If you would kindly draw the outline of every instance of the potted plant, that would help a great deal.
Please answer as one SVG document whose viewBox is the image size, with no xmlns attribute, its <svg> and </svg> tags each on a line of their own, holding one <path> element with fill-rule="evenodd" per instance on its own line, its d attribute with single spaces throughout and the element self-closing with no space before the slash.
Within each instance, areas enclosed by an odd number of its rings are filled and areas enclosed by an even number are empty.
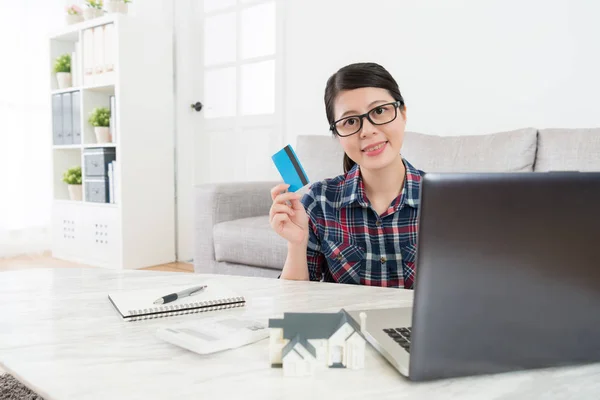
<svg viewBox="0 0 600 400">
<path fill-rule="evenodd" d="M 64 172 L 62 181 L 68 184 L 69 196 L 71 200 L 80 201 L 82 200 L 82 171 L 80 166 L 76 167 L 73 167 Z"/>
<path fill-rule="evenodd" d="M 120 5 L 120 12 L 123 14 L 127 14 L 128 10 L 128 4 L 132 2 L 132 0 L 123 0 L 121 4 Z"/>
<path fill-rule="evenodd" d="M 121 0 L 108 0 L 106 4 L 106 11 L 109 13 L 118 13 L 120 9 L 120 6 Z"/>
<path fill-rule="evenodd" d="M 128 4 L 131 3 L 131 0 L 109 0 L 107 4 L 107 11 L 110 13 L 121 13 L 126 14 L 128 11 Z"/>
<path fill-rule="evenodd" d="M 83 21 L 82 11 L 81 8 L 74 4 L 67 7 L 66 8 L 67 15 L 66 16 L 66 20 L 69 25 L 77 23 Z"/>
<path fill-rule="evenodd" d="M 90 114 L 88 121 L 94 127 L 97 143 L 112 143 L 112 138 L 109 127 L 110 115 L 110 110 L 105 107 L 98 107 L 94 108 Z"/>
<path fill-rule="evenodd" d="M 72 83 L 71 72 L 71 55 L 68 53 L 66 53 L 56 58 L 54 65 L 54 72 L 55 72 L 59 89 L 63 89 L 71 87 Z"/>
<path fill-rule="evenodd" d="M 84 19 L 87 20 L 103 16 L 104 12 L 102 8 L 103 8 L 103 0 L 86 0 L 87 8 L 83 12 Z"/>
</svg>

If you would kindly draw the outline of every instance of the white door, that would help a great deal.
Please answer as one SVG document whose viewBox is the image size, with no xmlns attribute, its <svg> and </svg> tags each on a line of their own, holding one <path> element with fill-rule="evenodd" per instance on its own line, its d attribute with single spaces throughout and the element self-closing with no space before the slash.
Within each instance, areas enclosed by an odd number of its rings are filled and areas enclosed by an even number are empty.
<svg viewBox="0 0 600 400">
<path fill-rule="evenodd" d="M 279 178 L 270 156 L 284 146 L 282 101 L 283 63 L 282 47 L 283 43 L 282 0 L 184 0 L 175 2 L 176 68 L 176 99 L 178 178 L 178 250 L 180 259 L 192 258 L 193 186 L 197 184 L 226 182 L 275 180 Z"/>
</svg>

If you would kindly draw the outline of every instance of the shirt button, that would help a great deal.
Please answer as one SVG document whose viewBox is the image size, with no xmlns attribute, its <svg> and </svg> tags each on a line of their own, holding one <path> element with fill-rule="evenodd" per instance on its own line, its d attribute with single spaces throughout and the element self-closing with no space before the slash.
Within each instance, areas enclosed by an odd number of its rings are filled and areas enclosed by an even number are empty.
<svg viewBox="0 0 600 400">
<path fill-rule="evenodd" d="M 338 254 L 336 257 L 337 260 L 342 260 L 342 258 L 343 258 L 341 254 Z"/>
<path fill-rule="evenodd" d="M 377 227 L 381 226 L 382 223 L 381 220 L 377 220 L 376 222 L 376 226 L 379 226 Z"/>
<path fill-rule="evenodd" d="M 382 264 L 386 262 L 386 257 L 381 257 L 380 261 L 381 261 Z"/>
</svg>

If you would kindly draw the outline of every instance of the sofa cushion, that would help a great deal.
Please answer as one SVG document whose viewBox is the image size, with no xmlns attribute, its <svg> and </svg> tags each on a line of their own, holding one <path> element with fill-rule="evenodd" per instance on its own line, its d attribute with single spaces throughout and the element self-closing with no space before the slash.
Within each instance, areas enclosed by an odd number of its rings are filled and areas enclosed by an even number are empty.
<svg viewBox="0 0 600 400">
<path fill-rule="evenodd" d="M 593 129 L 543 129 L 539 131 L 538 142 L 538 149 L 535 167 L 535 171 L 544 172 L 555 170 L 562 171 L 568 170 L 581 171 L 600 171 L 600 128 Z"/>
<path fill-rule="evenodd" d="M 427 172 L 495 172 L 532 171 L 534 166 L 537 142 L 537 130 L 531 127 L 518 130 L 480 135 L 458 136 L 439 136 L 406 131 L 402 152 L 403 156 L 416 167 Z M 311 183 L 343 174 L 343 150 L 337 138 L 330 135 L 302 135 L 297 138 L 296 151 Z"/>
<path fill-rule="evenodd" d="M 214 226 L 213 230 L 216 261 L 257 266 L 281 270 L 284 266 L 287 255 L 287 241 L 275 233 L 270 226 L 268 215 L 256 217 L 245 218 L 219 223 Z"/>
<path fill-rule="evenodd" d="M 402 152 L 404 157 L 417 168 L 427 172 L 525 172 L 532 171 L 535 159 L 537 140 L 537 130 L 532 127 L 518 130 L 480 135 L 454 136 L 438 136 L 422 134 L 414 132 L 406 132 Z"/>
</svg>

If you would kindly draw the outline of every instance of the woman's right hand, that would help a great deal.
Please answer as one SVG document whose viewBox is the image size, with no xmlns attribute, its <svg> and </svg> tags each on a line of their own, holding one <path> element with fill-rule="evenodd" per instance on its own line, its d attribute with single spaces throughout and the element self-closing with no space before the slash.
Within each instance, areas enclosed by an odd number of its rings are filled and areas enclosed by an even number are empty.
<svg viewBox="0 0 600 400">
<path fill-rule="evenodd" d="M 302 195 L 292 192 L 285 192 L 289 188 L 289 184 L 280 184 L 271 189 L 271 197 L 273 201 L 269 215 L 271 227 L 282 237 L 292 244 L 302 244 L 307 242 L 308 238 L 308 217 L 305 211 L 304 207 L 300 201 Z"/>
</svg>

